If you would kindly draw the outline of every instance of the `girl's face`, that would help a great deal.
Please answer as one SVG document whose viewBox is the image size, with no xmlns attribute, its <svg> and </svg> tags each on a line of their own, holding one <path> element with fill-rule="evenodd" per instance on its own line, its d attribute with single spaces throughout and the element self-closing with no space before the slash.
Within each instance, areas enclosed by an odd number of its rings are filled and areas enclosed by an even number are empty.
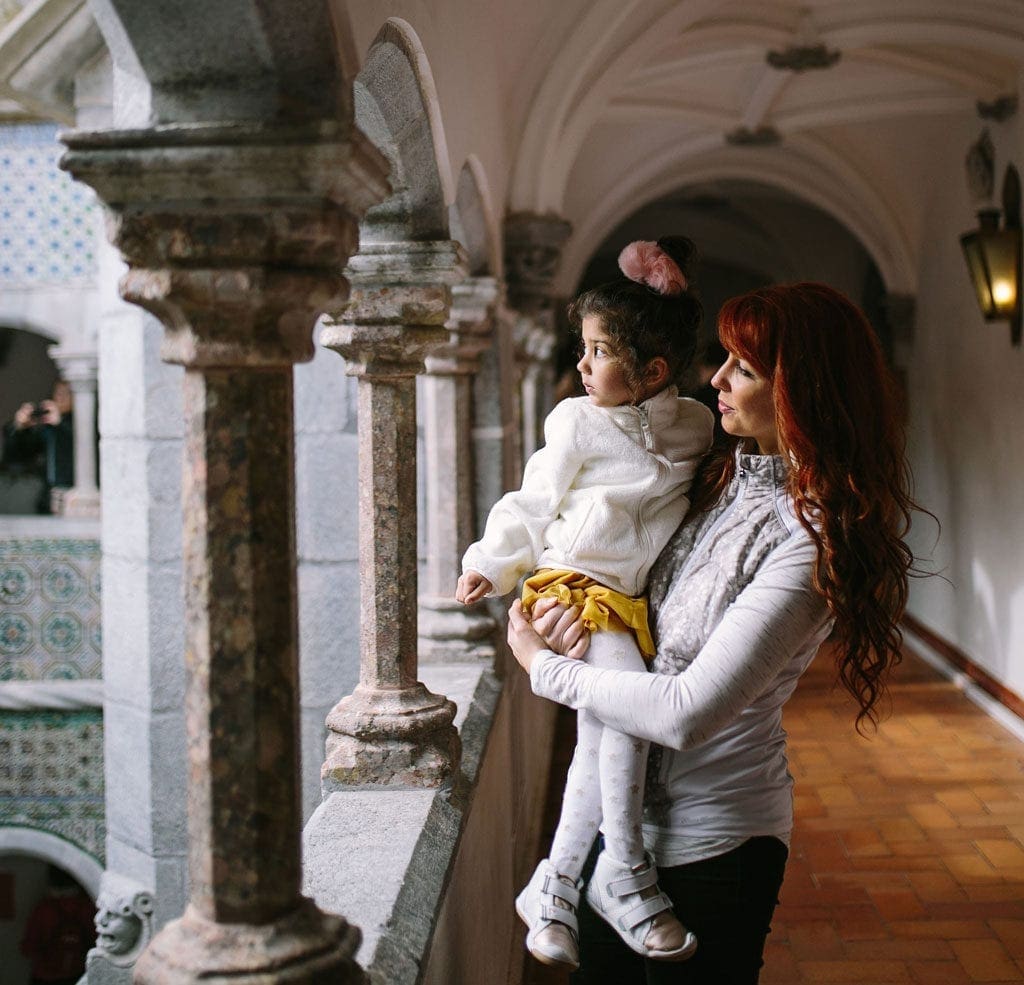
<svg viewBox="0 0 1024 985">
<path fill-rule="evenodd" d="M 748 362 L 730 352 L 725 362 L 713 376 L 711 383 L 719 392 L 719 407 L 722 417 L 722 427 L 730 435 L 755 439 L 760 454 L 779 454 L 779 445 L 771 381 L 758 374 Z"/>
<path fill-rule="evenodd" d="M 632 403 L 634 397 L 627 384 L 622 365 L 612 349 L 610 339 L 603 327 L 600 317 L 595 315 L 585 315 L 582 321 L 581 332 L 581 355 L 576 368 L 580 372 L 583 385 L 592 403 L 598 406 L 609 407 Z"/>
</svg>

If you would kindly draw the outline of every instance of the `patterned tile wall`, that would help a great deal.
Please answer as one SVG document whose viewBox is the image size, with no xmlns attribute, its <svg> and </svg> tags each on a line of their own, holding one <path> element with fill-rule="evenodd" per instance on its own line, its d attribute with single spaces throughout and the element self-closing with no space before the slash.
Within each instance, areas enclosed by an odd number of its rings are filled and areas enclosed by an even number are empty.
<svg viewBox="0 0 1024 985">
<path fill-rule="evenodd" d="M 87 286 L 95 281 L 96 269 L 95 241 L 100 232 L 100 209 L 91 190 L 59 170 L 57 162 L 64 148 L 56 139 L 57 127 L 52 125 L 19 124 L 0 126 L 0 287 Z"/>
<path fill-rule="evenodd" d="M 100 546 L 98 540 L 46 539 L 0 539 L 0 680 L 97 679 L 101 676 Z"/>
<path fill-rule="evenodd" d="M 105 844 L 102 712 L 96 710 L 0 712 L 0 825 L 18 825 L 48 832 L 68 840 L 103 862 Z"/>
</svg>

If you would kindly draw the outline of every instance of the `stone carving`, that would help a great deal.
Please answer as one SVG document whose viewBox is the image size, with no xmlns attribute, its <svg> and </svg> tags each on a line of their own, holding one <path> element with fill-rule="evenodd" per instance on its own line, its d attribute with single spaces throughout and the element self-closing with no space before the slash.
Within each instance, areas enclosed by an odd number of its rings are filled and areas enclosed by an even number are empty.
<svg viewBox="0 0 1024 985">
<path fill-rule="evenodd" d="M 133 964 L 152 936 L 152 924 L 154 905 L 153 896 L 147 891 L 119 892 L 106 889 L 101 892 L 97 901 L 97 913 L 95 920 L 97 939 L 96 946 L 90 953 L 90 962 L 104 960 L 118 967 L 126 967 Z"/>
<path fill-rule="evenodd" d="M 741 126 L 726 134 L 726 141 L 730 144 L 736 146 L 772 146 L 781 143 L 781 135 L 774 127 L 767 125 L 761 125 L 754 129 Z"/>
<path fill-rule="evenodd" d="M 532 313 L 550 308 L 552 283 L 559 263 L 563 246 L 571 231 L 571 224 L 556 215 L 519 212 L 510 214 L 505 221 L 505 247 L 506 277 L 509 301 L 512 307 L 524 313 Z"/>
<path fill-rule="evenodd" d="M 975 203 L 984 204 L 991 201 L 994 189 L 995 148 L 987 127 L 982 132 L 976 142 L 969 148 L 965 161 L 968 188 Z"/>
<path fill-rule="evenodd" d="M 832 68 L 840 59 L 842 53 L 838 50 L 830 50 L 822 43 L 808 45 L 793 45 L 781 51 L 767 51 L 766 60 L 770 66 L 779 70 L 799 72 Z"/>
</svg>

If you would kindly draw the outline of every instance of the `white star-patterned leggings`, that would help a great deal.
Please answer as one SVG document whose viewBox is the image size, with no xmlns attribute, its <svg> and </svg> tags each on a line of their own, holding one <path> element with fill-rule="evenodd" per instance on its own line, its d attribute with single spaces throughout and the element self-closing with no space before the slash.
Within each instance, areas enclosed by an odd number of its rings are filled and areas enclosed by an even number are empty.
<svg viewBox="0 0 1024 985">
<path fill-rule="evenodd" d="M 612 858 L 631 866 L 641 863 L 644 857 L 641 828 L 641 815 L 648 742 L 609 728 L 589 712 L 581 710 L 578 714 L 576 750 L 568 772 L 561 813 L 550 852 L 550 861 L 558 872 L 575 880 L 579 878 L 599 827 L 603 830 L 606 850 Z M 633 634 L 625 632 L 599 631 L 592 634 L 585 662 L 594 668 L 637 671 L 647 670 Z"/>
</svg>

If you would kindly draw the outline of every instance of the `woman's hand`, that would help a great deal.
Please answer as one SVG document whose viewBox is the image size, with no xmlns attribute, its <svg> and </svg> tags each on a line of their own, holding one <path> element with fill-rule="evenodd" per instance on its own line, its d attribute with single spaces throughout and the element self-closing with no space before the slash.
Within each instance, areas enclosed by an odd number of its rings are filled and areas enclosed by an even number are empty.
<svg viewBox="0 0 1024 985">
<path fill-rule="evenodd" d="M 548 648 L 558 653 L 577 659 L 582 658 L 589 648 L 590 636 L 581 619 L 581 610 L 574 606 L 565 606 L 553 597 L 542 597 L 533 606 L 532 619 L 533 629 L 545 639 Z"/>
<path fill-rule="evenodd" d="M 508 643 L 518 662 L 528 672 L 537 653 L 547 648 L 571 657 L 579 658 L 584 655 L 589 645 L 589 634 L 580 620 L 580 610 L 575 607 L 565 607 L 554 598 L 541 598 L 534 604 L 532 620 L 526 613 L 520 600 L 515 600 L 509 610 Z"/>
<path fill-rule="evenodd" d="M 546 642 L 535 630 L 531 624 L 530 618 L 523 607 L 521 600 L 515 599 L 509 610 L 509 619 L 507 633 L 507 640 L 513 654 L 523 669 L 529 673 L 533 660 L 537 653 L 547 648 Z"/>
</svg>

